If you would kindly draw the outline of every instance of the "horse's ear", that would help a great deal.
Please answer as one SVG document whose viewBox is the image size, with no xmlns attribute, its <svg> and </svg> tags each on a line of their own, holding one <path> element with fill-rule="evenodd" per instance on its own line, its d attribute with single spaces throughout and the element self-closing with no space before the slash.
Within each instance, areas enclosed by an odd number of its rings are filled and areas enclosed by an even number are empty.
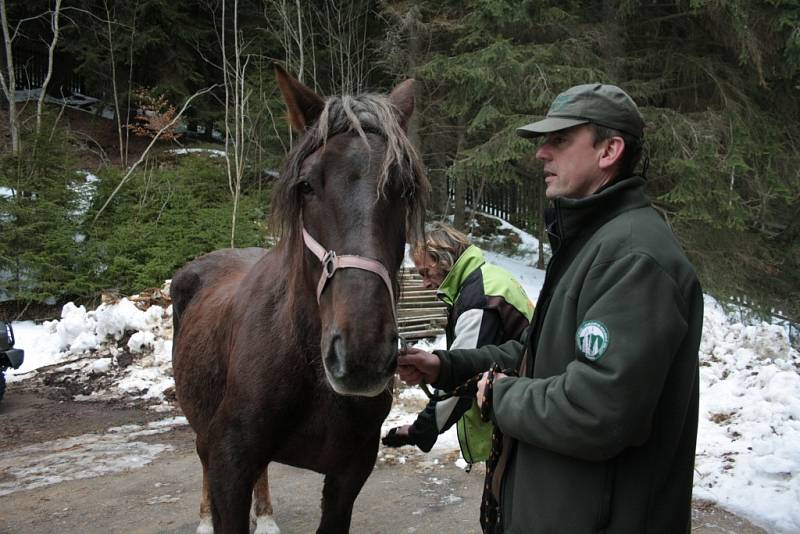
<svg viewBox="0 0 800 534">
<path fill-rule="evenodd" d="M 324 100 L 312 90 L 304 85 L 289 74 L 279 65 L 274 63 L 277 81 L 287 107 L 291 126 L 299 132 L 303 132 L 315 122 L 324 108 Z"/>
<path fill-rule="evenodd" d="M 395 87 L 389 95 L 389 100 L 401 113 L 401 125 L 405 130 L 414 111 L 415 103 L 414 79 L 407 79 Z"/>
</svg>

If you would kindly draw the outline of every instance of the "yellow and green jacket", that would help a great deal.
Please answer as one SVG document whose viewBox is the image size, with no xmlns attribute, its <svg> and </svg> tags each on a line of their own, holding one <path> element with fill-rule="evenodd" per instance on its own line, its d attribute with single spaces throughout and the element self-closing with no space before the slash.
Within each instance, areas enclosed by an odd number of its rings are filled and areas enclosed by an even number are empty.
<svg viewBox="0 0 800 534">
<path fill-rule="evenodd" d="M 533 305 L 519 282 L 505 269 L 487 262 L 479 248 L 473 245 L 465 250 L 457 260 L 440 286 L 437 295 L 448 307 L 449 314 L 446 329 L 447 346 L 451 349 L 469 349 L 518 339 L 529 325 L 533 310 Z M 482 423 L 473 397 L 453 397 L 440 402 L 431 401 L 410 428 L 408 433 L 419 443 L 426 441 L 432 444 L 438 435 L 457 423 L 457 433 L 463 457 L 470 464 L 486 460 L 491 450 L 491 423 Z"/>
<path fill-rule="evenodd" d="M 446 331 L 448 349 L 480 347 L 489 344 L 496 344 L 519 338 L 528 325 L 533 314 L 533 304 L 517 280 L 505 269 L 487 262 L 479 248 L 473 245 L 462 253 L 438 289 L 437 296 L 448 305 L 449 313 Z"/>
</svg>

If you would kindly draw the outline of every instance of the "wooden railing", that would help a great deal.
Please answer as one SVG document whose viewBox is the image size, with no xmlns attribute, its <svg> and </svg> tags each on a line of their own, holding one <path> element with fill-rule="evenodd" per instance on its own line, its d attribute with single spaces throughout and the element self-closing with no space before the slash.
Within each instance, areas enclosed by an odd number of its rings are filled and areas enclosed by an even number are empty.
<svg viewBox="0 0 800 534">
<path fill-rule="evenodd" d="M 480 199 L 473 198 L 474 191 L 471 187 L 466 189 L 466 205 L 483 212 L 505 220 L 518 227 L 532 233 L 537 231 L 539 223 L 539 217 L 537 208 L 539 201 L 537 185 L 533 180 L 524 180 L 520 182 L 490 183 L 486 184 Z M 455 199 L 455 184 L 452 179 L 448 179 L 448 197 L 452 203 Z"/>
<path fill-rule="evenodd" d="M 49 58 L 47 54 L 31 47 L 15 44 L 12 49 L 12 54 L 14 59 L 15 81 L 16 90 L 28 90 L 42 88 L 47 74 Z M 53 65 L 53 70 L 47 92 L 54 96 L 64 96 L 84 92 L 83 84 L 81 78 L 76 72 L 76 63 L 69 56 L 57 53 Z"/>
<path fill-rule="evenodd" d="M 398 307 L 398 325 L 400 335 L 409 340 L 414 340 L 442 335 L 447 321 L 447 309 L 445 304 L 436 297 L 436 291 L 423 288 L 421 277 L 412 269 L 405 269 L 401 270 L 401 292 Z"/>
</svg>

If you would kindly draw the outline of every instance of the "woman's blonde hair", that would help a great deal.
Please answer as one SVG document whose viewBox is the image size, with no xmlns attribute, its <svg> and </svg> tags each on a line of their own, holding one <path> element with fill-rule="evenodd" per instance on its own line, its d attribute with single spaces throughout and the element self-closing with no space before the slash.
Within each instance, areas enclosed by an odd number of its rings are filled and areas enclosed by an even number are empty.
<svg viewBox="0 0 800 534">
<path fill-rule="evenodd" d="M 412 258 L 415 262 L 423 263 L 427 254 L 436 264 L 436 268 L 445 273 L 449 273 L 455 263 L 461 255 L 471 244 L 467 236 L 454 228 L 442 222 L 435 222 L 425 233 L 424 243 L 416 247 L 412 252 Z"/>
</svg>

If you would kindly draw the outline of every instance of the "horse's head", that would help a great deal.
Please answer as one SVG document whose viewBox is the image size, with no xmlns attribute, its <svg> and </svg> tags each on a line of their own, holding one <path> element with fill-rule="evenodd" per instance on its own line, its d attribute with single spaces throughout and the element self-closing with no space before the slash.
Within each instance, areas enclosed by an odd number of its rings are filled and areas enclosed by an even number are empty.
<svg viewBox="0 0 800 534">
<path fill-rule="evenodd" d="M 342 394 L 373 396 L 382 392 L 397 367 L 397 334 L 392 293 L 397 294 L 396 276 L 403 258 L 406 240 L 414 242 L 422 235 L 422 224 L 429 186 L 418 157 L 406 135 L 406 126 L 414 108 L 413 82 L 409 80 L 398 85 L 388 97 L 373 95 L 331 97 L 325 100 L 277 67 L 278 83 L 287 105 L 292 126 L 304 134 L 289 155 L 273 197 L 273 216 L 289 246 L 303 258 L 296 267 L 303 284 L 317 294 L 321 332 L 320 347 L 326 376 L 333 389 Z M 332 250 L 338 257 L 357 256 L 368 259 L 359 266 L 346 265 L 327 278 L 319 255 Z M 304 228 L 313 241 L 304 247 L 302 232 Z M 389 276 L 384 279 L 380 275 L 381 265 Z M 323 249 L 315 253 L 313 240 Z"/>
</svg>

